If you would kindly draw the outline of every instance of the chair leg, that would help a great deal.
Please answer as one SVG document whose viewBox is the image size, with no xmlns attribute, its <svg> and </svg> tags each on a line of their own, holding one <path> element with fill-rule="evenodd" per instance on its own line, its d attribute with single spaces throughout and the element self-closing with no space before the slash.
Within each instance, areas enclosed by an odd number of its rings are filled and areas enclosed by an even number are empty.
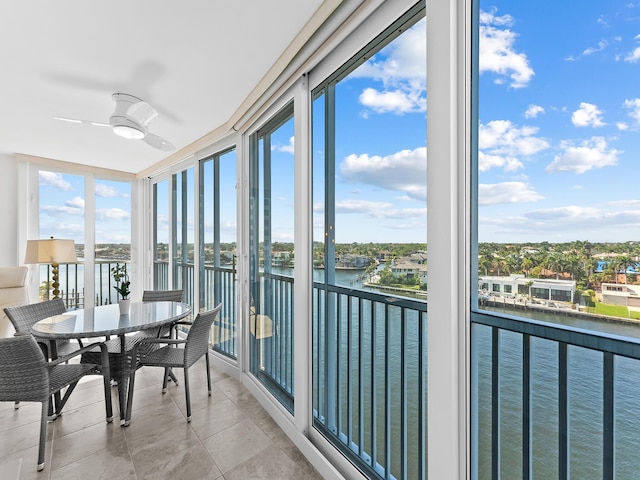
<svg viewBox="0 0 640 480">
<path fill-rule="evenodd" d="M 211 396 L 212 394 L 212 390 L 210 374 L 210 362 L 208 353 L 209 352 L 205 353 L 206 369 L 207 378 L 208 390 L 208 395 Z"/>
<path fill-rule="evenodd" d="M 126 410 L 123 426 L 128 426 L 130 423 L 132 407 L 133 397 L 134 392 L 135 374 L 135 369 L 132 369 L 129 381 L 129 385 Z"/>
<path fill-rule="evenodd" d="M 126 412 L 128 400 L 127 395 L 129 384 L 129 380 L 123 372 L 121 377 L 118 381 L 118 394 L 119 402 L 120 420 L 120 424 L 126 426 Z"/>
<path fill-rule="evenodd" d="M 15 401 L 14 405 L 14 409 L 19 409 L 20 405 L 20 402 L 19 401 Z"/>
<path fill-rule="evenodd" d="M 191 422 L 191 416 L 190 393 L 189 384 L 188 371 L 188 367 L 184 367 L 184 384 L 186 400 L 187 416 L 187 422 Z"/>
<path fill-rule="evenodd" d="M 168 381 L 170 374 L 170 368 L 166 367 L 164 370 L 163 383 L 162 392 L 163 394 L 166 393 L 166 392 Z"/>
<path fill-rule="evenodd" d="M 109 356 L 108 351 L 106 346 L 102 345 L 101 348 L 101 358 L 103 381 L 105 398 L 106 420 L 107 423 L 111 423 L 113 420 L 113 416 L 111 394 L 111 371 L 109 361 Z"/>
<path fill-rule="evenodd" d="M 46 430 L 49 407 L 50 400 L 48 399 L 42 403 L 40 434 L 38 456 L 38 461 L 37 470 L 40 471 L 44 469 L 45 463 Z"/>
</svg>

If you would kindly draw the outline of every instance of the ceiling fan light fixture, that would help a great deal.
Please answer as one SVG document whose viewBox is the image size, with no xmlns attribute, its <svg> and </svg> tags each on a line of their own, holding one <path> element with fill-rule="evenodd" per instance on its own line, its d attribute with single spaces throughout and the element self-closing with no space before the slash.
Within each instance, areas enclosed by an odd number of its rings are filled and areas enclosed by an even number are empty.
<svg viewBox="0 0 640 480">
<path fill-rule="evenodd" d="M 140 139 L 144 138 L 145 134 L 143 131 L 135 127 L 126 125 L 115 125 L 112 127 L 115 134 L 127 139 Z"/>
</svg>

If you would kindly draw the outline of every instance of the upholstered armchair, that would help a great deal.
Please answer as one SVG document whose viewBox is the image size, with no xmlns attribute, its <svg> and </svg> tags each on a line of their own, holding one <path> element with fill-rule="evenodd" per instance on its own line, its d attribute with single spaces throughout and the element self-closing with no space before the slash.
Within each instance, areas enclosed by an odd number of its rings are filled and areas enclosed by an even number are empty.
<svg viewBox="0 0 640 480">
<path fill-rule="evenodd" d="M 28 269 L 22 265 L 17 267 L 0 267 L 0 338 L 4 338 L 13 336 L 15 330 L 3 310 L 6 307 L 18 306 L 28 304 L 28 298 L 26 280 Z"/>
</svg>

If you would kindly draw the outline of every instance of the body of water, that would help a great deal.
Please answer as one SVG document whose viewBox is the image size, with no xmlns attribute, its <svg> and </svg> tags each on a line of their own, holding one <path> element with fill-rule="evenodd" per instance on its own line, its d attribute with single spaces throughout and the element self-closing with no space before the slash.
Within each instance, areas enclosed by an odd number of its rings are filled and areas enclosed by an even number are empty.
<svg viewBox="0 0 640 480">
<path fill-rule="evenodd" d="M 583 479 L 602 479 L 603 393 L 602 353 L 579 347 L 568 347 L 569 361 L 569 452 L 570 478 Z M 533 478 L 550 479 L 558 478 L 558 400 L 558 344 L 544 339 L 533 339 L 531 356 L 532 366 L 532 420 Z M 508 479 L 520 478 L 522 470 L 522 335 L 504 331 L 500 335 L 500 361 L 499 365 L 500 387 L 501 477 Z M 640 443 L 640 361 L 615 357 L 615 459 L 616 479 L 640 479 L 640 457 L 637 453 L 637 447 Z M 475 325 L 473 329 L 473 359 L 478 371 L 478 384 L 473 396 L 478 406 L 478 479 L 491 479 L 491 328 Z M 640 325 L 621 322 L 610 322 L 534 312 L 499 309 L 501 313 L 530 318 L 587 330 L 599 331 L 621 336 L 640 338 Z M 389 361 L 390 379 L 401 378 L 399 362 L 401 343 L 391 337 L 388 360 L 378 355 L 377 369 Z M 416 392 L 416 385 L 420 380 L 416 361 L 418 357 L 416 353 L 405 357 L 410 363 L 406 368 L 411 391 Z M 353 288 L 360 288 L 357 272 L 337 271 L 336 284 Z M 390 309 L 388 315 L 391 333 L 400 326 L 399 312 Z M 392 437 L 396 442 L 401 420 L 396 413 L 391 415 Z M 417 413 L 416 395 L 409 395 L 409 408 L 412 413 Z M 407 323 L 411 339 L 417 338 L 416 323 Z M 420 453 L 410 448 L 408 452 L 408 464 L 415 464 L 415 456 Z M 364 352 L 363 369 L 371 368 L 368 352 Z M 379 338 L 384 338 L 383 325 L 377 324 L 375 330 Z M 409 430 L 409 439 L 416 439 L 415 423 Z M 377 371 L 377 383 L 380 389 L 384 380 Z M 412 340 L 404 348 L 416 349 L 417 345 Z M 371 327 L 363 328 L 366 343 Z M 392 459 L 392 474 L 398 470 L 394 467 L 398 457 Z M 378 422 L 382 421 L 384 412 L 377 411 Z M 399 405 L 392 405 L 391 412 L 399 412 Z M 414 478 L 415 470 L 411 468 L 407 478 Z M 314 275 L 314 279 L 322 280 L 321 271 Z M 365 415 L 365 422 L 370 422 L 370 416 Z M 394 384 L 392 391 L 397 391 L 399 386 Z M 341 408 L 346 410 L 346 399 Z M 398 397 L 392 396 L 392 401 L 398 401 Z M 379 431 L 378 442 L 383 440 Z M 348 337 L 345 329 L 342 338 Z"/>
</svg>

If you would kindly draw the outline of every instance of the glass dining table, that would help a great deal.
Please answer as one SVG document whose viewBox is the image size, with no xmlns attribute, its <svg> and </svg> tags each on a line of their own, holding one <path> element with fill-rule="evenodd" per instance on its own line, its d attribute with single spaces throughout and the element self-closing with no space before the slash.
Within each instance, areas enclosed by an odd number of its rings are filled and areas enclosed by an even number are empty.
<svg viewBox="0 0 640 480">
<path fill-rule="evenodd" d="M 111 378 L 118 382 L 118 392 L 121 416 L 121 424 L 125 426 L 124 415 L 127 395 L 134 392 L 128 392 L 129 369 L 127 353 L 133 346 L 127 334 L 143 331 L 150 332 L 159 331 L 162 327 L 185 318 L 192 313 L 192 307 L 185 303 L 161 301 L 159 302 L 131 302 L 129 314 L 120 314 L 118 304 L 92 307 L 70 311 L 40 320 L 31 327 L 31 331 L 34 336 L 50 340 L 52 358 L 57 358 L 56 341 L 105 337 L 118 336 L 120 345 L 114 347 L 112 339 L 109 346 L 110 364 L 120 368 L 111 368 Z"/>
</svg>

